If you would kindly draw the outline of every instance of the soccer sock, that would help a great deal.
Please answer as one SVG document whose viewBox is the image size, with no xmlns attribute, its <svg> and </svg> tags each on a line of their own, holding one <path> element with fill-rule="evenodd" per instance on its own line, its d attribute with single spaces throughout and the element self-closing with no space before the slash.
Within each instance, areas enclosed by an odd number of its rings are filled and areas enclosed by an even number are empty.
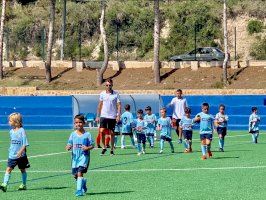
<svg viewBox="0 0 266 200">
<path fill-rule="evenodd" d="M 150 136 L 147 136 L 147 139 L 151 146 L 151 140 Z"/>
<path fill-rule="evenodd" d="M 4 182 L 3 183 L 7 185 L 9 181 L 11 174 L 7 173 L 5 173 L 4 178 Z"/>
<path fill-rule="evenodd" d="M 143 143 L 143 151 L 145 151 L 146 147 L 146 143 Z"/>
<path fill-rule="evenodd" d="M 137 146 L 138 152 L 141 152 L 141 143 L 138 143 Z"/>
<path fill-rule="evenodd" d="M 111 139 L 108 135 L 105 140 L 105 144 L 108 145 L 110 145 L 110 141 Z"/>
<path fill-rule="evenodd" d="M 27 178 L 27 174 L 28 173 L 24 172 L 22 174 L 22 181 L 23 185 L 26 185 Z"/>
<path fill-rule="evenodd" d="M 115 136 L 114 139 L 114 146 L 118 146 L 117 145 L 118 136 Z"/>
<path fill-rule="evenodd" d="M 209 144 L 205 146 L 207 147 L 206 148 L 207 152 L 210 152 L 211 146 L 211 144 Z"/>
<path fill-rule="evenodd" d="M 172 141 L 169 141 L 170 146 L 172 151 L 174 151 L 174 147 Z"/>
<path fill-rule="evenodd" d="M 160 142 L 160 147 L 162 151 L 164 147 L 164 140 L 161 139 Z"/>
<path fill-rule="evenodd" d="M 222 139 L 221 143 L 222 141 L 222 150 L 224 147 L 224 139 Z"/>
<path fill-rule="evenodd" d="M 82 188 L 83 181 L 83 177 L 78 177 L 77 180 L 77 191 L 81 190 Z"/>
<path fill-rule="evenodd" d="M 189 149 L 192 149 L 192 141 L 189 141 Z"/>
<path fill-rule="evenodd" d="M 121 147 L 125 147 L 125 135 L 122 135 L 121 138 Z"/>
<path fill-rule="evenodd" d="M 185 142 L 183 144 L 186 150 L 188 148 L 188 144 L 186 139 Z"/>
<path fill-rule="evenodd" d="M 130 137 L 131 142 L 132 146 L 135 146 L 135 142 L 133 137 Z"/>
<path fill-rule="evenodd" d="M 254 133 L 253 135 L 252 133 L 252 139 L 255 144 L 255 142 L 256 138 Z"/>
<path fill-rule="evenodd" d="M 202 154 L 205 155 L 206 155 L 206 145 L 201 145 Z"/>
<path fill-rule="evenodd" d="M 150 136 L 151 147 L 152 146 L 154 146 L 154 136 Z"/>
<path fill-rule="evenodd" d="M 82 188 L 86 187 L 87 179 L 83 178 L 82 181 Z"/>
<path fill-rule="evenodd" d="M 191 145 L 190 147 L 190 141 L 188 140 L 187 139 L 185 143 L 187 144 L 187 149 L 190 149 Z"/>
<path fill-rule="evenodd" d="M 96 139 L 96 144 L 99 145 L 100 145 L 101 138 L 101 134 L 99 132 Z"/>
<path fill-rule="evenodd" d="M 221 138 L 219 138 L 219 147 L 222 148 L 223 148 L 222 141 L 224 140 Z"/>
</svg>

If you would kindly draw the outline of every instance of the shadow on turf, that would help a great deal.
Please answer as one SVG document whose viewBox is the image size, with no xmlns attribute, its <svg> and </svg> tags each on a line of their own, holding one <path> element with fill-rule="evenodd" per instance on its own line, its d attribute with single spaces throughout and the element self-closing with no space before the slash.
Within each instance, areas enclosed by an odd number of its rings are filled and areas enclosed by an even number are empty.
<svg viewBox="0 0 266 200">
<path fill-rule="evenodd" d="M 214 157 L 211 159 L 218 159 L 216 160 L 223 159 L 237 159 L 241 157 L 237 156 L 228 157 L 230 156 L 228 156 L 226 157 Z"/>
<path fill-rule="evenodd" d="M 71 187 L 42 187 L 38 188 L 32 188 L 26 190 L 28 191 L 43 190 L 60 190 L 69 188 Z M 12 190 L 14 191 L 8 191 L 11 192 L 17 192 L 17 190 Z"/>
<path fill-rule="evenodd" d="M 91 193 L 86 194 L 89 195 L 101 195 L 116 194 L 122 194 L 131 193 L 135 191 L 125 191 L 115 192 L 111 191 L 109 192 L 105 192 Z"/>
</svg>

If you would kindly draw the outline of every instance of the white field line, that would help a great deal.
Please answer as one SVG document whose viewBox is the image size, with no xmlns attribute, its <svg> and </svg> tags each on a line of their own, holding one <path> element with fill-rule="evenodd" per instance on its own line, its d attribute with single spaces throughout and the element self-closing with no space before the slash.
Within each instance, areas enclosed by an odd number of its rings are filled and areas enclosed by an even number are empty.
<svg viewBox="0 0 266 200">
<path fill-rule="evenodd" d="M 169 172 L 170 171 L 192 171 L 211 170 L 231 170 L 250 169 L 265 169 L 266 167 L 266 166 L 240 166 L 236 167 L 222 167 L 204 168 L 189 168 L 165 169 L 131 169 L 117 169 L 117 170 L 115 169 L 97 170 L 89 170 L 90 173 L 105 172 L 152 172 L 165 171 Z M 48 171 L 40 171 L 28 170 L 29 173 L 71 173 L 71 171 L 70 170 L 66 170 Z M 12 172 L 19 173 L 20 173 L 20 171 L 14 171 Z M 6 171 L 0 171 L 1 173 Z"/>
<path fill-rule="evenodd" d="M 42 154 L 30 156 L 27 157 L 29 158 L 34 158 L 43 157 L 57 155 L 69 153 L 70 152 L 65 151 L 63 152 L 52 153 L 46 154 Z M 7 160 L 0 160 L 0 164 L 2 162 L 7 162 Z"/>
</svg>

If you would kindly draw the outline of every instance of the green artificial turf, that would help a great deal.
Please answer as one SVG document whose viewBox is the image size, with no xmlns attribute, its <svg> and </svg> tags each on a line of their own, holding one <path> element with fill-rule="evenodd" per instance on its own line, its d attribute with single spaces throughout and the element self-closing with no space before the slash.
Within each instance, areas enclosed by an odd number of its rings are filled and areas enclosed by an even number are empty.
<svg viewBox="0 0 266 200">
<path fill-rule="evenodd" d="M 168 143 L 165 143 L 165 149 L 163 154 L 158 154 L 159 150 L 159 144 L 157 141 L 154 149 L 147 148 L 145 155 L 137 156 L 137 151 L 130 146 L 126 149 L 117 148 L 113 157 L 109 156 L 109 150 L 105 156 L 100 156 L 100 149 L 93 149 L 91 156 L 90 170 L 85 176 L 88 180 L 88 194 L 80 199 L 89 199 L 93 200 L 108 199 L 113 199 L 117 200 L 122 199 L 196 199 L 266 199 L 266 158 L 265 154 L 266 150 L 266 133 L 260 135 L 258 144 L 252 144 L 250 135 L 244 131 L 229 131 L 229 137 L 226 138 L 225 145 L 225 153 L 218 152 L 218 141 L 217 137 L 214 138 L 212 148 L 214 152 L 213 158 L 202 161 L 201 157 L 199 137 L 197 132 L 194 133 L 193 139 L 193 153 L 189 154 L 183 153 L 184 149 L 183 145 L 174 142 L 176 153 L 172 154 Z M 0 200 L 15 199 L 31 200 L 40 199 L 46 200 L 55 199 L 77 199 L 74 195 L 76 184 L 70 173 L 71 167 L 71 162 L 70 153 L 66 152 L 64 148 L 71 131 L 54 130 L 56 131 L 27 131 L 28 138 L 30 145 L 28 152 L 31 167 L 28 171 L 27 191 L 16 191 L 21 181 L 21 177 L 16 168 L 12 174 L 7 193 L 0 192 Z M 0 182 L 3 179 L 9 144 L 8 131 L 0 131 Z M 97 131 L 90 131 L 95 135 Z M 176 135 L 172 136 L 176 140 Z M 118 144 L 120 145 L 120 138 Z"/>
</svg>

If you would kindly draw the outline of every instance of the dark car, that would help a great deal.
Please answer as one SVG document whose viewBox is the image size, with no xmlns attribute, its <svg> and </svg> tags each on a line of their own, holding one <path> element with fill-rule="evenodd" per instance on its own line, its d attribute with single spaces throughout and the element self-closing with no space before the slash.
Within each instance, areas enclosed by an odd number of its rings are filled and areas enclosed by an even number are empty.
<svg viewBox="0 0 266 200">
<path fill-rule="evenodd" d="M 192 51 L 188 53 L 175 56 L 172 57 L 168 60 L 173 61 L 191 61 L 195 60 L 202 61 L 219 61 L 224 60 L 225 54 L 219 48 L 213 47 L 202 47 L 196 49 L 196 57 L 195 54 L 195 49 Z"/>
</svg>

